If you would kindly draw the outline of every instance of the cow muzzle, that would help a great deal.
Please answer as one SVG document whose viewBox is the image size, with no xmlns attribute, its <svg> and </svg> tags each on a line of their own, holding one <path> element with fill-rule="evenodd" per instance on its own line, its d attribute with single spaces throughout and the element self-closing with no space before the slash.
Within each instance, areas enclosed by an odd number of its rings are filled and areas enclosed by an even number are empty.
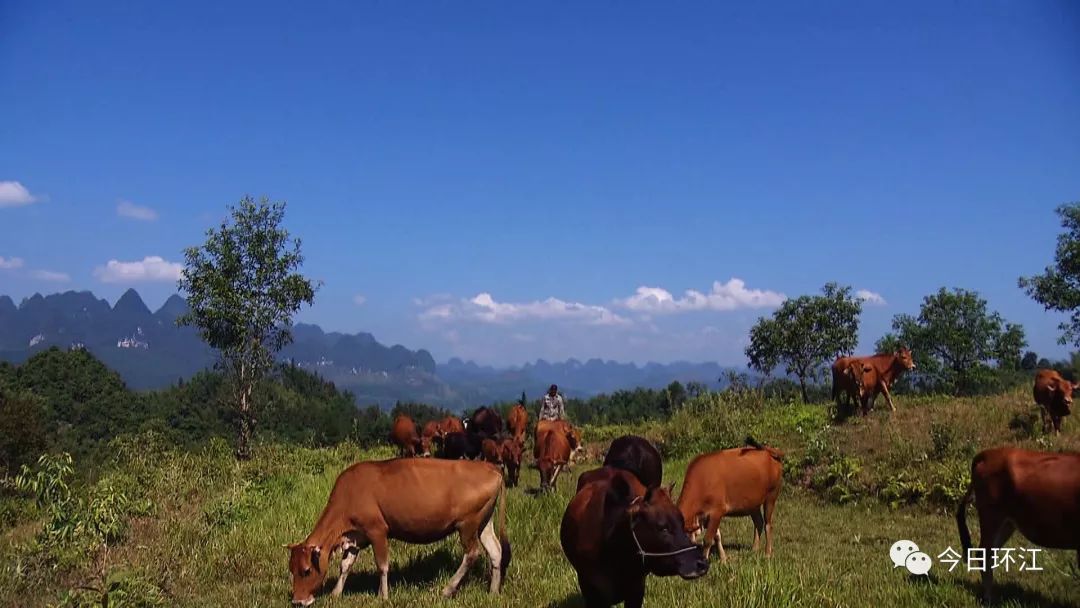
<svg viewBox="0 0 1080 608">
<path fill-rule="evenodd" d="M 307 598 L 298 600 L 299 599 L 293 599 L 291 603 L 294 606 L 300 606 L 304 607 L 311 606 L 315 601 L 314 595 Z"/>
</svg>

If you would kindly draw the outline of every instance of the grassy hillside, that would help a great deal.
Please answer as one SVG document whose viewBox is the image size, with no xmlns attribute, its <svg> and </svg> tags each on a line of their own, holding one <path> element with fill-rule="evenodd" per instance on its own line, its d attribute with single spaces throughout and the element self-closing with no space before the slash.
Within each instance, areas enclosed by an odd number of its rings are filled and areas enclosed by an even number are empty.
<svg viewBox="0 0 1080 608">
<path fill-rule="evenodd" d="M 646 603 L 656 606 L 975 606 L 975 575 L 937 565 L 927 578 L 892 569 L 887 553 L 894 540 L 911 539 L 934 557 L 949 546 L 960 549 L 951 507 L 966 482 L 966 466 L 976 449 L 1008 442 L 1051 449 L 1080 449 L 1076 420 L 1067 420 L 1064 435 L 1052 439 L 1031 428 L 1033 410 L 1024 392 L 981 399 L 898 399 L 898 413 L 879 411 L 867 419 L 831 420 L 824 407 L 762 402 L 753 395 L 707 395 L 684 406 L 670 420 L 633 429 L 606 427 L 585 430 L 592 454 L 600 455 L 605 441 L 629 430 L 651 436 L 665 451 L 665 479 L 679 482 L 692 453 L 739 444 L 747 434 L 786 450 L 785 481 L 775 523 L 775 555 L 770 560 L 748 550 L 753 528 L 748 518 L 724 521 L 722 532 L 732 560 L 723 566 L 714 558 L 709 576 L 694 582 L 651 578 Z M 111 606 L 286 606 L 288 601 L 287 553 L 280 545 L 302 539 L 313 524 L 339 471 L 355 460 L 390 457 L 389 448 L 362 449 L 347 444 L 325 450 L 271 444 L 259 446 L 253 462 L 235 464 L 228 445 L 217 441 L 194 453 L 176 452 L 146 436 L 115 443 L 114 461 L 77 495 L 84 515 L 69 517 L 90 530 L 62 536 L 68 521 L 18 498 L 3 499 L 6 526 L 0 534 L 0 606 L 98 605 L 105 591 Z M 486 595 L 486 563 L 478 566 L 455 599 L 443 603 L 437 593 L 459 563 L 461 554 L 456 538 L 424 547 L 391 543 L 391 606 L 580 606 L 575 578 L 558 545 L 558 524 L 575 483 L 572 476 L 563 478 L 556 493 L 536 496 L 537 472 L 525 469 L 522 487 L 509 493 L 509 531 L 515 557 L 501 598 Z M 1043 572 L 996 573 L 1007 606 L 1080 606 L 1080 579 L 1075 552 L 1045 551 L 1038 556 Z M 364 552 L 340 601 L 320 596 L 317 605 L 358 606 L 375 602 L 376 577 L 370 551 Z M 1017 534 L 1009 546 L 1033 546 Z M 575 466 L 575 475 L 593 464 Z"/>
</svg>

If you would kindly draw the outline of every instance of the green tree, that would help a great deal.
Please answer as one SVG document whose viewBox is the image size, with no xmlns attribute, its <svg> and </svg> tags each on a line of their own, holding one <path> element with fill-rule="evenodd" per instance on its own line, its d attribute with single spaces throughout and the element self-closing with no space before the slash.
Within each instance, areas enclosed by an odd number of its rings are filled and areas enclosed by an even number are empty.
<svg viewBox="0 0 1080 608">
<path fill-rule="evenodd" d="M 1069 320 L 1058 325 L 1063 334 L 1059 337 L 1059 343 L 1080 346 L 1080 201 L 1058 207 L 1056 211 L 1061 220 L 1061 225 L 1066 231 L 1058 235 L 1054 266 L 1048 266 L 1041 275 L 1019 278 L 1018 284 L 1028 295 L 1047 309 L 1070 314 Z"/>
<path fill-rule="evenodd" d="M 987 302 L 975 292 L 963 289 L 948 290 L 942 287 L 937 293 L 925 297 L 917 317 L 905 314 L 897 315 L 892 322 L 893 334 L 888 334 L 878 342 L 877 349 L 883 353 L 902 343 L 912 349 L 918 375 L 924 380 L 924 388 L 962 394 L 974 394 L 996 389 L 993 362 L 999 372 L 1020 369 L 1021 353 L 1027 344 L 1023 329 L 1020 325 L 1007 322 L 996 312 L 988 311 Z"/>
<path fill-rule="evenodd" d="M 852 295 L 851 288 L 828 282 L 823 288 L 821 295 L 806 295 L 785 301 L 770 318 L 761 318 L 750 332 L 750 344 L 745 351 L 751 368 L 768 375 L 782 362 L 786 365 L 787 372 L 798 378 L 803 401 L 808 403 L 807 381 L 813 379 L 825 363 L 840 355 L 851 353 L 856 348 L 860 314 L 862 309 L 861 301 Z"/>
<path fill-rule="evenodd" d="M 187 297 L 189 312 L 178 319 L 177 324 L 195 326 L 206 343 L 220 352 L 219 364 L 231 382 L 231 400 L 237 415 L 237 458 L 250 458 L 250 445 L 256 421 L 252 392 L 273 366 L 275 353 L 291 341 L 292 318 L 302 305 L 312 303 L 317 285 L 297 272 L 303 261 L 300 241 L 291 237 L 281 225 L 284 218 L 285 202 L 272 203 L 265 198 L 258 202 L 247 196 L 229 211 L 231 217 L 207 232 L 206 243 L 185 250 L 185 268 L 178 287 Z"/>
</svg>

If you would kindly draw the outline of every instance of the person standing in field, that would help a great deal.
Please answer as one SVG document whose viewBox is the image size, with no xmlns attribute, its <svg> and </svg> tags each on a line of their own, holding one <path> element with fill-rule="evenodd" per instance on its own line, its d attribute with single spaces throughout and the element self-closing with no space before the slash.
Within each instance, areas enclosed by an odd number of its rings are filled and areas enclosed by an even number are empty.
<svg viewBox="0 0 1080 608">
<path fill-rule="evenodd" d="M 564 398 L 559 394 L 557 385 L 552 384 L 547 393 L 543 396 L 538 417 L 539 421 L 560 420 L 566 419 Z"/>
</svg>

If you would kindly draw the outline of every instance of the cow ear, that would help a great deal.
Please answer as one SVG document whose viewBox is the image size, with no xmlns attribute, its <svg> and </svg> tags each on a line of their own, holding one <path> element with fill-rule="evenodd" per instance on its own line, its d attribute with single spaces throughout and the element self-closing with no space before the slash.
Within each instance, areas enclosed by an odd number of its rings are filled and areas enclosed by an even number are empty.
<svg viewBox="0 0 1080 608">
<path fill-rule="evenodd" d="M 314 570 L 321 574 L 320 557 L 321 551 L 319 547 L 314 547 L 311 552 L 311 564 Z"/>
</svg>

